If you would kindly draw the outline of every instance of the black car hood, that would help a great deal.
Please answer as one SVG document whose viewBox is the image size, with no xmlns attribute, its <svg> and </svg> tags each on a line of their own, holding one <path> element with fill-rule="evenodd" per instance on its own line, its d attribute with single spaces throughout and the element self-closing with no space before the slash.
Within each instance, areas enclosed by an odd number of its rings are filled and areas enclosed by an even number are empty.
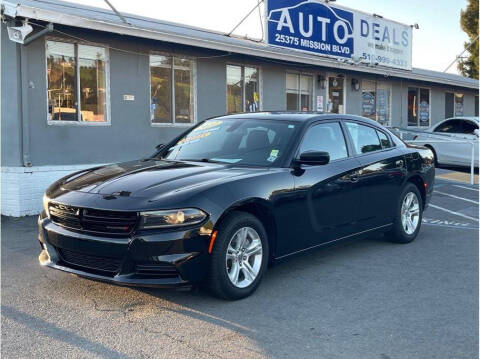
<svg viewBox="0 0 480 359">
<path fill-rule="evenodd" d="M 254 168 L 238 167 L 232 168 L 232 165 L 226 164 L 157 160 L 149 159 L 109 165 L 88 170 L 74 174 L 66 178 L 59 184 L 62 191 L 74 191 L 95 194 L 143 198 L 153 198 L 160 195 L 177 191 L 181 191 L 220 181 L 224 183 L 227 178 L 256 175 L 269 170 L 265 168 Z"/>
</svg>

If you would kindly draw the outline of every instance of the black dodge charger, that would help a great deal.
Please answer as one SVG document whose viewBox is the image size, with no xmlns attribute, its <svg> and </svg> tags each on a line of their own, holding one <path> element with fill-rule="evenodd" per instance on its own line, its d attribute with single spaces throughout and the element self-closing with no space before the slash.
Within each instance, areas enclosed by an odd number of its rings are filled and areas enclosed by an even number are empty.
<svg viewBox="0 0 480 359">
<path fill-rule="evenodd" d="M 238 299 L 249 295 L 258 287 L 268 264 L 336 241 L 382 233 L 392 242 L 407 243 L 415 239 L 421 227 L 422 214 L 432 194 L 434 178 L 434 161 L 432 152 L 425 148 L 406 145 L 388 130 L 374 121 L 356 116 L 307 113 L 266 112 L 223 116 L 203 121 L 165 145 L 159 145 L 155 154 L 145 159 L 93 168 L 71 174 L 52 184 L 44 195 L 44 210 L 39 218 L 40 264 L 92 279 L 120 284 L 159 287 L 204 284 L 217 296 L 228 299 Z"/>
</svg>

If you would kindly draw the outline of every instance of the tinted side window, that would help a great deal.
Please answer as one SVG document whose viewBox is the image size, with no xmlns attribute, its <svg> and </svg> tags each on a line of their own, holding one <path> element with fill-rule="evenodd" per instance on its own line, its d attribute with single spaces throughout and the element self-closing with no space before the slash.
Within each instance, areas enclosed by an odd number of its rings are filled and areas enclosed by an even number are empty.
<svg viewBox="0 0 480 359">
<path fill-rule="evenodd" d="M 461 133 L 462 131 L 462 125 L 460 120 L 452 119 L 441 124 L 434 129 L 434 132 L 451 133 Z"/>
<path fill-rule="evenodd" d="M 300 149 L 300 153 L 308 151 L 324 151 L 330 153 L 330 161 L 343 158 L 348 157 L 346 143 L 339 123 L 333 122 L 331 123 L 327 123 L 315 125 L 308 129 L 303 139 Z"/>
<path fill-rule="evenodd" d="M 474 134 L 474 130 L 477 129 L 478 129 L 478 127 L 475 123 L 468 121 L 464 121 L 462 130 L 463 129 L 462 133 L 467 134 Z"/>
<path fill-rule="evenodd" d="M 384 133 L 380 131 L 377 131 L 377 134 L 380 140 L 381 145 L 383 149 L 389 148 L 392 147 L 391 143 L 387 135 Z"/>
<path fill-rule="evenodd" d="M 361 125 L 357 123 L 349 122 L 345 122 L 346 126 L 353 141 L 354 146 L 357 153 L 366 153 L 374 151 L 381 150 L 382 148 L 377 132 L 374 128 L 367 126 Z"/>
</svg>

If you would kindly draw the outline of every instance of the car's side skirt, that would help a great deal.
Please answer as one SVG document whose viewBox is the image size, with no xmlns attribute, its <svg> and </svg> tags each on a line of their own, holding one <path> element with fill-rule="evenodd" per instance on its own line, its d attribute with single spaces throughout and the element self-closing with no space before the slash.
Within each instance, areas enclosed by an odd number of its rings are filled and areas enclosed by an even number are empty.
<svg viewBox="0 0 480 359">
<path fill-rule="evenodd" d="M 306 248 L 278 257 L 275 257 L 275 260 L 279 260 L 297 254 L 316 248 L 333 243 L 339 241 L 349 238 L 361 235 L 366 233 L 371 232 L 392 226 L 393 222 L 388 224 L 376 227 L 370 229 L 355 233 L 345 236 L 326 242 L 322 243 Z"/>
</svg>

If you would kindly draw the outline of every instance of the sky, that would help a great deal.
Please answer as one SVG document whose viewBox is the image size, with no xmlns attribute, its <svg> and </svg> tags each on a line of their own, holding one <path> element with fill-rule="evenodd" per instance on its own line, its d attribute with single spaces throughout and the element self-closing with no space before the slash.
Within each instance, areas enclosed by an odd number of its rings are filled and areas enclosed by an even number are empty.
<svg viewBox="0 0 480 359">
<path fill-rule="evenodd" d="M 466 8 L 467 0 L 337 0 L 336 4 L 369 13 L 374 13 L 399 22 L 407 24 L 418 23 L 420 28 L 413 33 L 412 57 L 413 67 L 442 71 L 462 52 L 464 43 L 468 41 L 468 37 L 460 27 L 460 10 Z M 173 1 L 159 0 L 109 0 L 119 11 L 203 28 L 227 33 L 256 5 L 258 0 L 177 0 Z M 247 35 L 253 38 L 262 38 L 258 9 L 233 33 L 237 35 Z M 104 0 L 70 0 L 68 1 L 97 7 L 108 8 Z M 458 73 L 455 63 L 447 72 Z M 263 17 L 263 4 L 260 11 Z"/>
</svg>

